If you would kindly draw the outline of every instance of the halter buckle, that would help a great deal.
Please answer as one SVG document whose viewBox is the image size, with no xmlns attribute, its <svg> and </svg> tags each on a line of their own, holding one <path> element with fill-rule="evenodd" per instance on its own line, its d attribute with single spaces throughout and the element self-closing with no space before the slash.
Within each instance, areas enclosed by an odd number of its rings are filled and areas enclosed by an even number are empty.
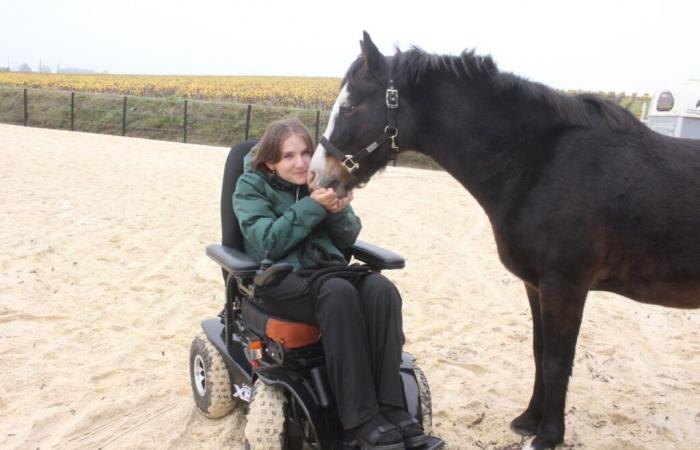
<svg viewBox="0 0 700 450">
<path fill-rule="evenodd" d="M 392 136 L 390 136 L 391 144 L 391 149 L 397 153 L 399 152 L 399 147 L 396 145 L 395 140 L 396 135 Z"/>
<path fill-rule="evenodd" d="M 341 161 L 341 165 L 351 174 L 356 170 L 359 169 L 359 163 L 358 163 L 353 159 L 353 155 L 345 155 L 345 158 Z"/>
<path fill-rule="evenodd" d="M 384 132 L 389 138 L 391 142 L 391 149 L 396 152 L 398 153 L 399 152 L 399 148 L 396 144 L 396 138 L 398 135 L 398 129 L 392 126 L 387 125 L 384 130 Z"/>
<path fill-rule="evenodd" d="M 398 98 L 398 90 L 392 87 L 388 87 L 386 91 L 386 104 L 388 108 L 392 109 L 396 109 L 399 107 Z"/>
</svg>

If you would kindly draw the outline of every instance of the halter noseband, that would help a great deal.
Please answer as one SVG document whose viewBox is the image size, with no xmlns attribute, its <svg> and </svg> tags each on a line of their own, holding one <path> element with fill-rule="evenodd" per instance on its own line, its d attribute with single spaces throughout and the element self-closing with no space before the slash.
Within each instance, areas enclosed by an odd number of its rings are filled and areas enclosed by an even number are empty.
<svg viewBox="0 0 700 450">
<path fill-rule="evenodd" d="M 333 145 L 325 136 L 321 136 L 320 142 L 322 146 L 336 158 L 350 175 L 360 167 L 359 162 L 369 156 L 369 155 L 388 141 L 391 141 L 391 149 L 397 153 L 399 150 L 395 140 L 398 135 L 398 129 L 396 125 L 396 113 L 399 105 L 398 98 L 398 90 L 394 87 L 393 80 L 389 79 L 388 86 L 386 90 L 387 122 L 388 124 L 381 135 L 371 143 L 353 155 L 345 153 Z"/>
</svg>

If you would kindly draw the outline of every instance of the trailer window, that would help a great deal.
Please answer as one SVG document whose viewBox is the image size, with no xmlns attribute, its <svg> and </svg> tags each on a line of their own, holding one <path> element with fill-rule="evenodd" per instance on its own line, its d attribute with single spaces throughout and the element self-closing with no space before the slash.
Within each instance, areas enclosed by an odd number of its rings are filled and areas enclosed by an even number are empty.
<svg viewBox="0 0 700 450">
<path fill-rule="evenodd" d="M 657 101 L 656 110 L 662 112 L 669 111 L 673 108 L 674 104 L 674 99 L 673 95 L 669 92 L 662 92 L 659 96 Z"/>
</svg>

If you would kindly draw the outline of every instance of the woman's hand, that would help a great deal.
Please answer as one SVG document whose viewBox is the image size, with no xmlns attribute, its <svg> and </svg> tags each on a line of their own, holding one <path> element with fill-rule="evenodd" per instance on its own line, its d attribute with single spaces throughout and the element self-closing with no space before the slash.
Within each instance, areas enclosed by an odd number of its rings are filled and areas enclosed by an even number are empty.
<svg viewBox="0 0 700 450">
<path fill-rule="evenodd" d="M 331 212 L 331 209 L 338 206 L 339 200 L 337 195 L 333 189 L 325 188 L 319 188 L 310 193 L 310 197 L 319 204 L 325 209 L 329 212 Z"/>
<path fill-rule="evenodd" d="M 333 208 L 327 210 L 331 213 L 336 213 L 340 212 L 347 207 L 347 205 L 353 200 L 353 196 L 352 191 L 348 192 L 346 196 L 340 199 L 339 198 L 333 207 Z"/>
<path fill-rule="evenodd" d="M 346 196 L 341 199 L 340 200 L 334 190 L 330 188 L 320 188 L 313 191 L 309 196 L 330 213 L 337 213 L 346 208 L 353 198 L 352 192 L 348 192 Z"/>
</svg>

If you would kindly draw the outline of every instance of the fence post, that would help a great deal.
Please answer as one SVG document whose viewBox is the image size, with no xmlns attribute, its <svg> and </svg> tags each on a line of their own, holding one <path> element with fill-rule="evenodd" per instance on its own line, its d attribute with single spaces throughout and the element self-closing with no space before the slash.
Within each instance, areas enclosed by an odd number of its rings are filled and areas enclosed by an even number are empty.
<svg viewBox="0 0 700 450">
<path fill-rule="evenodd" d="M 123 101 L 123 106 L 122 125 L 122 136 L 125 136 L 126 128 L 126 122 L 127 102 L 127 96 L 124 96 Z"/>
<path fill-rule="evenodd" d="M 320 116 L 320 112 L 318 109 L 316 112 L 315 131 L 315 139 L 316 145 L 318 145 L 319 139 L 319 128 Z"/>
<path fill-rule="evenodd" d="M 246 115 L 245 134 L 244 140 L 248 140 L 249 136 L 249 130 L 251 113 L 252 105 L 248 103 Z"/>
<path fill-rule="evenodd" d="M 24 107 L 24 111 L 23 122 L 24 126 L 28 126 L 28 96 L 27 91 L 28 91 L 25 87 L 23 94 L 24 95 L 23 99 Z"/>
<path fill-rule="evenodd" d="M 184 100 L 184 114 L 183 135 L 183 142 L 186 143 L 187 141 L 187 134 L 188 114 L 188 100 Z"/>
<path fill-rule="evenodd" d="M 71 92 L 70 114 L 70 130 L 74 132 L 74 106 L 75 92 Z"/>
</svg>

